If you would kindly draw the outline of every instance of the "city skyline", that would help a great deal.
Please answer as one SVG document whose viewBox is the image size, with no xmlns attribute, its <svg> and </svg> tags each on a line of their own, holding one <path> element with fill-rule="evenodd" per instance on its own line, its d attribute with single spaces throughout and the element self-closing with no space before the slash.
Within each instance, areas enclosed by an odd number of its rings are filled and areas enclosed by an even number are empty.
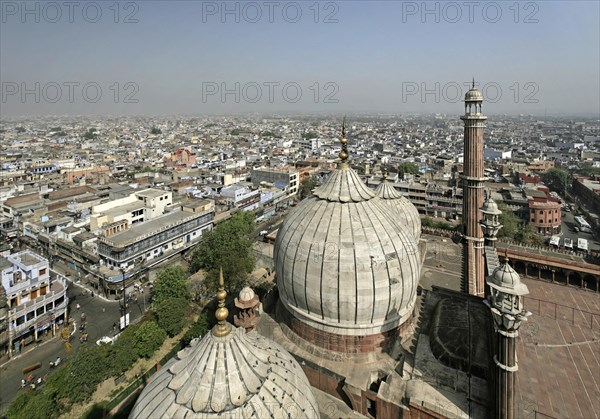
<svg viewBox="0 0 600 419">
<path fill-rule="evenodd" d="M 56 115 L 121 115 L 125 116 L 285 114 L 456 114 L 473 76 L 485 99 L 485 111 L 487 115 L 596 116 L 600 111 L 599 81 L 598 16 L 600 6 L 595 2 L 368 2 L 153 2 L 96 2 L 50 3 L 34 2 L 2 2 L 0 58 L 2 117 Z"/>
</svg>

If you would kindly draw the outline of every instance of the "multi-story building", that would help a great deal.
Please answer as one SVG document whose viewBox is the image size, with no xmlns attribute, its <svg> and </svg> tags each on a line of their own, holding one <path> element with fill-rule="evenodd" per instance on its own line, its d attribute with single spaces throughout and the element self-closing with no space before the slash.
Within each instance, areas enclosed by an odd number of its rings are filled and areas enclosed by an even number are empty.
<svg viewBox="0 0 600 419">
<path fill-rule="evenodd" d="M 600 180 L 595 180 L 584 177 L 576 177 L 573 182 L 573 193 L 578 197 L 580 201 L 586 203 L 586 206 L 589 206 L 589 210 L 594 211 L 600 214 Z"/>
<path fill-rule="evenodd" d="M 148 189 L 134 193 L 137 199 L 143 202 L 146 209 L 146 218 L 150 220 L 163 214 L 166 207 L 172 204 L 172 192 L 156 189 Z"/>
<path fill-rule="evenodd" d="M 542 187 L 538 187 L 538 189 L 526 189 L 525 192 L 528 200 L 529 214 L 529 221 L 535 228 L 538 233 L 545 235 L 550 235 L 559 234 L 561 230 L 562 219 L 561 204 L 559 200 L 550 196 L 548 188 Z"/>
<path fill-rule="evenodd" d="M 222 202 L 230 206 L 238 208 L 247 211 L 255 210 L 260 206 L 261 194 L 260 190 L 251 190 L 250 188 L 240 185 L 232 185 L 226 187 L 221 190 L 221 197 L 225 198 Z"/>
<path fill-rule="evenodd" d="M 254 168 L 251 174 L 251 180 L 254 186 L 258 187 L 265 183 L 270 184 L 279 189 L 286 190 L 289 195 L 294 195 L 297 193 L 299 186 L 299 173 L 297 169 L 288 167 L 278 168 L 268 167 Z"/>
<path fill-rule="evenodd" d="M 561 229 L 561 206 L 558 202 L 530 200 L 529 202 L 530 222 L 535 228 L 538 233 L 545 235 L 550 235 L 559 234 Z"/>
<path fill-rule="evenodd" d="M 96 231 L 109 225 L 126 221 L 128 227 L 140 223 L 153 219 L 163 214 L 167 206 L 172 204 L 172 192 L 155 189 L 149 189 L 141 191 L 135 192 L 125 197 L 94 206 L 90 218 L 90 227 L 91 231 Z"/>
<path fill-rule="evenodd" d="M 24 340 L 37 339 L 39 333 L 50 328 L 55 332 L 56 326 L 66 320 L 68 299 L 66 282 L 64 278 L 58 277 L 51 279 L 48 260 L 29 250 L 26 250 L 0 258 L 0 268 L 2 280 L 2 286 L 6 295 L 8 332 L 8 349 L 9 353 Z"/>
<path fill-rule="evenodd" d="M 100 237 L 98 245 L 98 251 L 101 258 L 108 266 L 126 269 L 131 269 L 135 266 L 143 265 L 155 259 L 165 257 L 170 253 L 177 253 L 189 247 L 199 241 L 204 231 L 212 229 L 215 210 L 213 201 L 204 200 L 193 203 L 182 204 L 179 211 L 174 211 L 141 224 L 135 225 L 130 228 L 107 237 Z"/>
</svg>

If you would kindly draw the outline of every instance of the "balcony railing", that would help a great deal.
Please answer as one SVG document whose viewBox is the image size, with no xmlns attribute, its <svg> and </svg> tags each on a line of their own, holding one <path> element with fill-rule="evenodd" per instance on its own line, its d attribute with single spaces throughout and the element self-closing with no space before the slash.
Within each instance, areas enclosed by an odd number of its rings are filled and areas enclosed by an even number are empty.
<svg viewBox="0 0 600 419">
<path fill-rule="evenodd" d="M 16 319 L 22 316 L 31 311 L 35 312 L 38 308 L 42 307 L 66 294 L 66 289 L 63 288 L 62 290 L 54 291 L 49 292 L 42 296 L 38 297 L 31 301 L 19 306 L 16 308 L 9 310 L 9 316 L 14 319 Z"/>
<path fill-rule="evenodd" d="M 58 306 L 39 316 L 35 316 L 35 317 L 19 325 L 13 325 L 12 322 L 9 322 L 9 330 L 13 335 L 13 336 L 24 330 L 29 328 L 33 325 L 45 319 L 48 314 L 53 314 L 56 318 L 64 314 L 67 307 L 67 301 L 65 301 Z"/>
</svg>

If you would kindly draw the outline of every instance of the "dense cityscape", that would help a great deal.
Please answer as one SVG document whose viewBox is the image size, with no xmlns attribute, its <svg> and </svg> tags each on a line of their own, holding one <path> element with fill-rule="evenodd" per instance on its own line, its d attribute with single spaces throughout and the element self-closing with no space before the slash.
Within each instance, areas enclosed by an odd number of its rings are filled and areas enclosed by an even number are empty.
<svg viewBox="0 0 600 419">
<path fill-rule="evenodd" d="M 0 2 L 0 100 L 0 418 L 324 418 L 434 419 L 600 418 L 600 187 L 599 4 L 591 2 L 169 2 Z"/>
</svg>

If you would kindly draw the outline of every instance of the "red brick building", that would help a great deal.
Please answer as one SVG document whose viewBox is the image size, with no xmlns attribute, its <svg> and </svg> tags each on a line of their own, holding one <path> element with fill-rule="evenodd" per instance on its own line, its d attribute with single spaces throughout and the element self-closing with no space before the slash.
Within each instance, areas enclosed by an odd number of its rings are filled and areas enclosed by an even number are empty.
<svg viewBox="0 0 600 419">
<path fill-rule="evenodd" d="M 560 201 L 550 196 L 548 188 L 541 187 L 536 190 L 528 190 L 527 194 L 529 210 L 529 222 L 535 227 L 537 232 L 544 235 L 550 235 L 559 234 L 561 230 L 562 217 L 561 210 L 561 205 Z"/>
</svg>

